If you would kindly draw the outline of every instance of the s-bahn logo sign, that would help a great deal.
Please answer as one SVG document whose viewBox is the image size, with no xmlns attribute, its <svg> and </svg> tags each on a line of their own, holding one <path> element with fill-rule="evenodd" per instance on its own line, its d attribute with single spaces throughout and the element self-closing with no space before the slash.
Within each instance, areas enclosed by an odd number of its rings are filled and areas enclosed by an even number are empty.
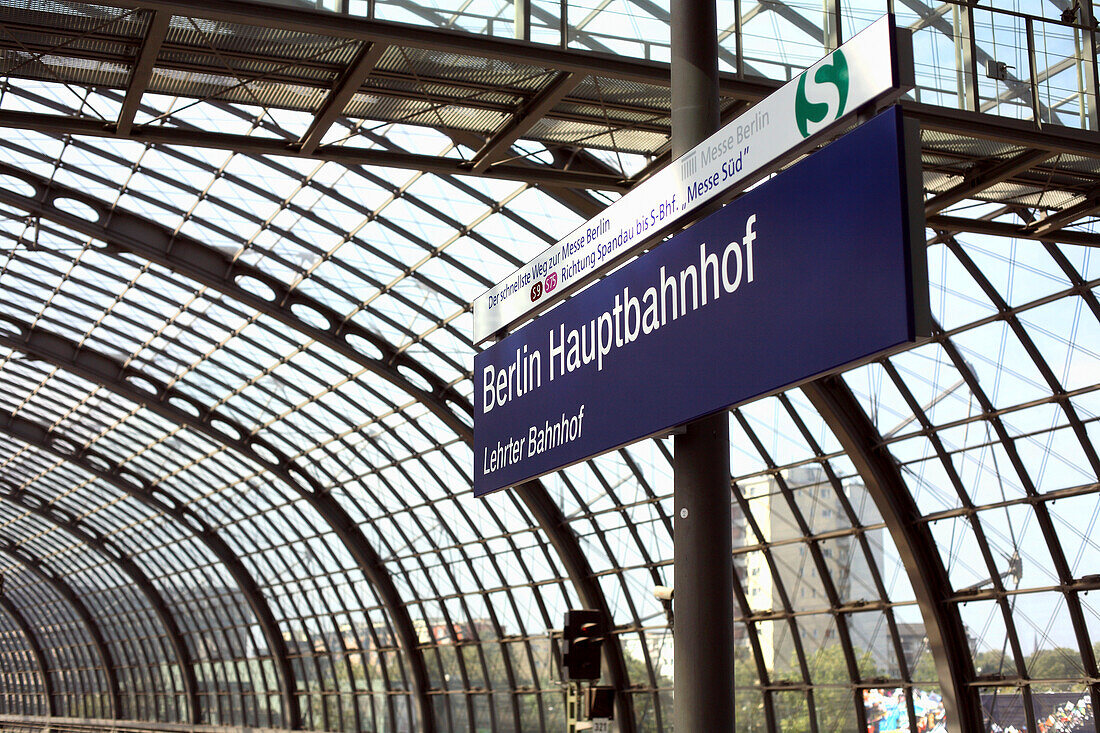
<svg viewBox="0 0 1100 733">
<path fill-rule="evenodd" d="M 809 71 L 805 72 L 799 77 L 795 104 L 795 116 L 799 131 L 804 139 L 810 135 L 809 123 L 821 123 L 831 116 L 831 120 L 839 119 L 845 113 L 849 88 L 849 70 L 844 51 L 838 50 L 831 55 L 831 63 L 820 64 L 814 71 L 810 85 L 811 96 L 818 100 L 828 99 L 829 92 L 823 91 L 830 85 L 833 89 L 831 96 L 835 97 L 835 102 L 827 101 L 812 102 L 807 95 L 807 79 L 811 76 Z M 829 115 L 834 107 L 835 114 Z"/>
</svg>

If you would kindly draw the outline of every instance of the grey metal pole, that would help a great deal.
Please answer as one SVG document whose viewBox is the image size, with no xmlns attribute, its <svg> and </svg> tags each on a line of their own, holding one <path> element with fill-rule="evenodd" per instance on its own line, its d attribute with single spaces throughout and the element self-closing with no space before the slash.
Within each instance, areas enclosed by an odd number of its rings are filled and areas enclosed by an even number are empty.
<svg viewBox="0 0 1100 733">
<path fill-rule="evenodd" d="M 530 41 L 531 37 L 530 29 L 531 15 L 531 4 L 532 0 L 513 0 L 514 4 L 514 25 L 515 31 L 514 35 L 517 40 Z"/>
<path fill-rule="evenodd" d="M 733 576 L 728 412 L 691 422 L 674 440 L 675 541 L 674 556 L 675 730 L 690 733 L 734 731 Z M 672 152 L 675 159 L 715 131 L 719 124 L 717 57 L 717 25 L 715 0 L 673 0 L 671 7 Z"/>
</svg>

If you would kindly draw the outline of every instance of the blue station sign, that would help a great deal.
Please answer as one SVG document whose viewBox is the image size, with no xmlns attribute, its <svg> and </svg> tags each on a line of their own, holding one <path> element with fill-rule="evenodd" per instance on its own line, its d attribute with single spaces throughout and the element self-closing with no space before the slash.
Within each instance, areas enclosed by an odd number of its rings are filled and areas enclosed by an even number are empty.
<svg viewBox="0 0 1100 733">
<path fill-rule="evenodd" d="M 474 490 L 477 496 L 522 482 L 709 414 L 897 349 L 927 332 L 927 287 L 918 160 L 908 159 L 920 150 L 899 111 L 894 107 L 655 248 L 475 357 Z"/>
</svg>

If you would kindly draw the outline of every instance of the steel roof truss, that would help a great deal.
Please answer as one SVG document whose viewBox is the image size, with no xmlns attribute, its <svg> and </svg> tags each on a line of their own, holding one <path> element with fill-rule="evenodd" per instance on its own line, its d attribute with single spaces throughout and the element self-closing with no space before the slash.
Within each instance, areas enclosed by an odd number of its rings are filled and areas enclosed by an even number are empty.
<svg viewBox="0 0 1100 733">
<path fill-rule="evenodd" d="M 341 505 L 302 466 L 242 428 L 230 417 L 196 403 L 181 392 L 134 368 L 122 365 L 110 357 L 77 345 L 56 334 L 8 319 L 10 325 L 21 331 L 21 336 L 0 336 L 0 343 L 74 372 L 87 380 L 100 384 L 137 404 L 143 404 L 166 419 L 191 428 L 264 468 L 304 499 L 324 518 L 347 548 L 366 578 L 377 590 L 394 626 L 398 643 L 412 676 L 412 696 L 417 706 L 422 733 L 435 733 L 435 723 L 426 664 L 411 617 L 380 557 Z M 279 670 L 287 727 L 298 728 L 301 719 L 294 674 L 287 655 Z M 132 376 L 156 386 L 155 396 L 138 389 L 127 379 Z M 200 418 L 172 405 L 170 400 L 182 401 L 196 406 L 201 412 Z M 268 641 L 273 645 L 286 649 L 282 636 Z M 271 455 L 272 459 L 266 458 L 257 451 L 255 445 Z M 237 435 L 228 434 L 227 429 L 235 431 Z"/>
<path fill-rule="evenodd" d="M 1049 240 L 1061 243 L 1087 247 L 1100 247 L 1100 234 L 1082 231 L 1059 229 L 1054 233 L 1043 235 L 1026 226 L 1006 222 L 990 221 L 942 215 L 934 215 L 926 218 L 926 224 L 929 228 L 949 232 L 967 232 L 1002 237 L 1036 240 Z"/>
<path fill-rule="evenodd" d="M 924 620 L 927 636 L 933 652 L 949 724 L 961 730 L 981 730 L 983 720 L 978 699 L 967 683 L 974 678 L 973 662 L 970 657 L 965 629 L 957 607 L 946 604 L 938 590 L 950 586 L 940 557 L 928 528 L 914 523 L 919 513 L 896 464 L 880 447 L 881 438 L 842 378 L 834 376 L 815 380 L 802 388 L 809 401 L 822 417 L 854 464 L 886 524 L 901 556 Z"/>
<path fill-rule="evenodd" d="M 163 11 L 152 11 L 148 29 L 138 57 L 133 67 L 124 102 L 120 110 L 115 127 L 118 134 L 124 136 L 130 134 L 141 99 L 152 77 L 156 60 L 168 31 L 171 15 Z"/>
<path fill-rule="evenodd" d="M 95 550 L 127 576 L 144 596 L 157 617 L 172 648 L 180 671 L 189 723 L 200 723 L 200 713 L 194 664 L 180 629 L 163 596 L 144 572 L 131 557 L 113 546 L 110 542 L 93 531 L 85 528 L 57 506 L 40 506 L 26 499 L 27 492 L 16 487 L 7 486 L 7 481 L 0 481 L 6 488 L 0 490 L 0 500 L 6 500 L 56 526 L 63 528 L 74 537 Z"/>
<path fill-rule="evenodd" d="M 51 203 L 57 197 L 75 198 L 102 212 L 104 205 L 98 199 L 53 182 L 46 183 L 40 178 L 14 167 L 2 168 L 30 183 L 39 192 L 33 200 L 0 188 L 0 200 L 22 208 L 28 208 L 59 223 L 163 264 L 167 267 L 232 295 L 239 300 L 272 314 L 275 318 L 368 367 L 372 361 L 348 345 L 340 338 L 330 338 L 328 334 L 305 324 L 290 312 L 290 304 L 306 297 L 296 292 L 283 293 L 283 286 L 261 272 L 249 270 L 248 274 L 275 288 L 277 309 L 271 303 L 249 293 L 236 284 L 231 273 L 245 266 L 239 262 L 231 262 L 220 253 L 182 235 L 168 237 L 155 225 L 136 215 L 117 209 L 110 215 L 110 226 L 105 228 L 62 211 Z M 606 607 L 602 592 L 574 538 L 540 482 L 531 482 L 521 496 L 565 562 L 567 572 L 582 599 L 592 607 Z M 626 717 L 633 709 L 626 691 L 630 686 L 621 645 L 617 643 L 603 647 L 613 682 L 620 691 L 621 710 L 626 713 L 619 723 L 625 733 L 631 730 L 633 721 Z M 421 393 L 420 400 L 435 412 L 467 442 L 473 437 L 469 427 L 453 413 L 448 403 L 461 407 L 467 404 L 464 398 L 456 396 L 445 400 L 400 383 L 401 388 Z M 136 402 L 148 401 L 148 395 L 134 390 L 124 383 Z M 168 419 L 195 421 L 188 414 L 168 406 L 177 416 Z M 330 310 L 308 298 L 307 304 L 327 316 Z M 210 429 L 208 424 L 203 428 L 223 443 L 226 437 Z M 345 335 L 358 327 L 348 323 L 341 328 Z M 385 354 L 393 348 L 383 342 L 380 346 Z M 344 527 L 351 523 L 350 519 L 337 523 Z M 371 342 L 379 341 L 371 333 Z M 105 367 L 109 373 L 116 366 Z"/>
<path fill-rule="evenodd" d="M 508 122 L 495 132 L 492 136 L 473 158 L 470 170 L 475 173 L 483 173 L 496 161 L 506 154 L 511 145 L 532 127 L 582 82 L 586 75 L 575 72 L 558 72 L 546 86 L 516 112 Z"/>
<path fill-rule="evenodd" d="M 351 64 L 336 82 L 322 106 L 317 112 L 311 125 L 297 143 L 299 150 L 306 155 L 310 155 L 317 149 L 325 135 L 332 125 L 342 114 L 344 109 L 374 69 L 388 47 L 382 42 L 365 43 Z"/>
<path fill-rule="evenodd" d="M 48 585 L 70 606 L 83 626 L 100 659 L 101 667 L 106 684 L 106 689 L 102 691 L 108 698 L 113 718 L 118 719 L 122 717 L 121 698 L 116 665 L 104 636 L 94 617 L 75 591 L 61 578 L 35 558 L 29 556 L 25 551 L 9 542 L 3 540 L 0 544 L 0 553 L 23 565 L 29 571 Z"/>
<path fill-rule="evenodd" d="M 7 613 L 26 641 L 27 646 L 34 660 L 42 685 L 42 694 L 44 698 L 44 709 L 49 717 L 57 716 L 55 693 L 46 654 L 38 640 L 34 630 L 15 604 L 8 598 L 0 593 L 0 609 Z"/>
<path fill-rule="evenodd" d="M 925 202 L 925 215 L 932 215 L 958 202 L 971 197 L 995 185 L 1026 171 L 1050 158 L 1053 153 L 1040 149 L 1026 151 L 1014 157 L 983 169 L 976 170 L 972 175 L 968 175 L 957 185 L 933 197 Z"/>
<path fill-rule="evenodd" d="M 156 490 L 141 477 L 86 447 L 73 454 L 67 446 L 78 446 L 80 441 L 16 415 L 0 415 L 0 431 L 69 463 L 100 479 L 151 509 L 174 519 L 179 526 L 187 528 L 226 568 L 252 612 L 273 656 L 277 655 L 278 644 L 273 641 L 283 637 L 269 605 L 251 573 L 237 555 L 207 522 L 188 508 L 160 497 L 165 493 Z M 276 658 L 274 662 L 277 669 L 285 663 Z"/>
</svg>

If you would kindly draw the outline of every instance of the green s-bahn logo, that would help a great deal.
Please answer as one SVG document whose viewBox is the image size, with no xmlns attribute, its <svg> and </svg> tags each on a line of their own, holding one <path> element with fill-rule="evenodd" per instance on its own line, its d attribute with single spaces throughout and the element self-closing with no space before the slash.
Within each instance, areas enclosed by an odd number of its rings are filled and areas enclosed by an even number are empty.
<svg viewBox="0 0 1100 733">
<path fill-rule="evenodd" d="M 831 84 L 837 89 L 837 108 L 831 119 L 838 119 L 845 111 L 849 88 L 849 71 L 847 61 L 842 51 L 838 50 L 832 54 L 831 61 L 819 67 L 813 76 L 811 89 L 819 85 Z M 823 122 L 831 113 L 829 102 L 812 102 L 807 99 L 806 90 L 808 71 L 800 75 L 795 102 L 795 116 L 798 129 L 804 139 L 810 135 L 809 124 Z M 815 94 L 815 98 L 821 98 L 820 94 Z"/>
</svg>

